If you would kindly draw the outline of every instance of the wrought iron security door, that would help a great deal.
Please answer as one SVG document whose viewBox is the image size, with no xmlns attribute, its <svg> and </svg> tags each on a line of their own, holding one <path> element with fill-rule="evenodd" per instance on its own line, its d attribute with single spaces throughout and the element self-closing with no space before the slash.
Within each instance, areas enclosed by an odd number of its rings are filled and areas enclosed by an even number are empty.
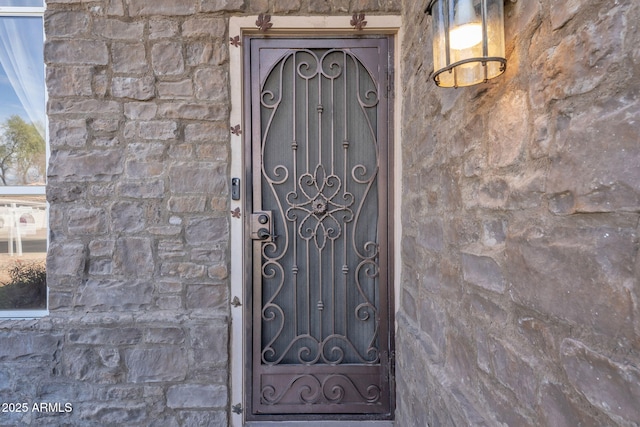
<svg viewBox="0 0 640 427">
<path fill-rule="evenodd" d="M 392 369 L 391 304 L 388 201 L 390 90 L 389 41 L 387 37 L 350 39 L 327 39 L 249 38 L 245 39 L 247 72 L 245 79 L 249 100 L 250 164 L 251 190 L 249 200 L 248 232 L 252 240 L 252 259 L 250 323 L 251 371 L 248 382 L 249 419 L 287 419 L 290 414 L 307 414 L 308 418 L 386 419 L 392 414 Z"/>
</svg>

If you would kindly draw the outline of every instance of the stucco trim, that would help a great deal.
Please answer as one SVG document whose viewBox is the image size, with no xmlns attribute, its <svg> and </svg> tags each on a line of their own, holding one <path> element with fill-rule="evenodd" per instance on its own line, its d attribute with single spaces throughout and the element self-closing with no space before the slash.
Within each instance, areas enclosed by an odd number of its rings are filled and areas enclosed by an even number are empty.
<svg viewBox="0 0 640 427">
<path fill-rule="evenodd" d="M 367 26 L 357 34 L 389 34 L 394 35 L 395 68 L 394 83 L 395 92 L 393 109 L 394 121 L 394 142 L 393 179 L 394 209 L 392 220 L 394 227 L 393 253 L 394 257 L 394 290 L 395 312 L 398 308 L 401 264 L 399 245 L 401 233 L 400 215 L 401 183 L 401 144 L 400 125 L 402 85 L 400 80 L 401 72 L 400 66 L 402 31 L 402 21 L 400 15 L 366 15 Z M 243 123 L 242 48 L 231 43 L 232 39 L 237 36 L 239 42 L 245 34 L 257 34 L 259 30 L 256 25 L 257 16 L 230 17 L 229 30 L 230 90 L 231 94 L 230 128 Z M 354 34 L 354 28 L 350 25 L 351 15 L 346 16 L 271 16 L 272 26 L 267 33 L 277 35 L 293 35 L 318 34 L 335 35 Z M 244 330 L 243 305 L 231 308 L 230 360 L 230 406 L 242 403 L 242 408 L 246 407 L 243 394 L 245 357 L 243 334 Z M 230 242 L 231 260 L 230 275 L 231 289 L 230 298 L 238 297 L 241 303 L 245 302 L 244 294 L 244 250 L 243 221 L 232 217 L 230 225 Z M 243 177 L 244 166 L 243 139 L 244 133 L 233 132 L 231 136 L 231 156 L 230 177 Z M 231 412 L 231 426 L 240 427 L 243 423 L 243 415 Z M 243 214 L 244 203 L 242 194 L 241 200 L 231 202 L 231 212 L 237 209 Z M 262 422 L 256 423 L 252 422 L 243 425 L 259 426 L 275 425 Z M 341 426 L 354 426 L 362 424 L 355 422 L 345 423 L 339 422 Z M 375 423 L 381 427 L 392 426 L 392 422 Z M 337 425 L 337 423 L 318 423 L 323 426 Z M 286 425 L 280 422 L 276 425 Z"/>
</svg>

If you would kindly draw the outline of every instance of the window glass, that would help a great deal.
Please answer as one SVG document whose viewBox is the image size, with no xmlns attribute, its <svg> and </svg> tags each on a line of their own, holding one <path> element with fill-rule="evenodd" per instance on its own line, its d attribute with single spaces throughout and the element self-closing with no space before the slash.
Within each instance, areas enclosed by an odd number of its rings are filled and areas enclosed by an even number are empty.
<svg viewBox="0 0 640 427">
<path fill-rule="evenodd" d="M 0 310 L 25 309 L 46 309 L 46 284 L 45 263 L 47 247 L 47 205 L 43 194 L 33 196 L 0 196 Z"/>
<path fill-rule="evenodd" d="M 0 0 L 0 7 L 6 6 L 10 6 L 15 7 L 15 6 L 24 7 L 44 7 L 44 0 Z"/>
<path fill-rule="evenodd" d="M 47 248 L 48 222 L 45 194 L 47 149 L 43 44 L 43 16 L 14 16 L 2 15 L 0 19 L 0 316 L 15 315 L 15 311 L 45 310 L 47 306 L 47 296 L 45 264 Z M 0 0 L 0 6 L 42 6 L 42 1 Z"/>
</svg>

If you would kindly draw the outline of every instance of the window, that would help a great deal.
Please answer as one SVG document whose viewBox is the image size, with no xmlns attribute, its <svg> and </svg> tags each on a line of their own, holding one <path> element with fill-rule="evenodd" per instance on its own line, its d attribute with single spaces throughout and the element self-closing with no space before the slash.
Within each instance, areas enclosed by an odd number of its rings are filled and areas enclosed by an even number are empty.
<svg viewBox="0 0 640 427">
<path fill-rule="evenodd" d="M 48 211 L 45 198 L 46 168 L 48 153 L 43 50 L 44 34 L 43 20 L 44 10 L 44 0 L 0 0 L 0 317 L 33 317 L 47 313 L 47 295 L 45 267 L 48 230 Z"/>
</svg>

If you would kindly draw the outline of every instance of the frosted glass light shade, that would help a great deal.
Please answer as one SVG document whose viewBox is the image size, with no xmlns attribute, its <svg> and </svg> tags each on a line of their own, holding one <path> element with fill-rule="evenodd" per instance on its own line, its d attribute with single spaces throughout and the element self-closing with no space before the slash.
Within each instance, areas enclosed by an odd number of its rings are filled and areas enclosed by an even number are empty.
<svg viewBox="0 0 640 427">
<path fill-rule="evenodd" d="M 434 69 L 433 78 L 437 85 L 443 87 L 462 87 L 481 83 L 498 76 L 506 70 L 504 27 L 504 13 L 503 0 L 431 0 L 427 10 L 432 16 Z"/>
</svg>

